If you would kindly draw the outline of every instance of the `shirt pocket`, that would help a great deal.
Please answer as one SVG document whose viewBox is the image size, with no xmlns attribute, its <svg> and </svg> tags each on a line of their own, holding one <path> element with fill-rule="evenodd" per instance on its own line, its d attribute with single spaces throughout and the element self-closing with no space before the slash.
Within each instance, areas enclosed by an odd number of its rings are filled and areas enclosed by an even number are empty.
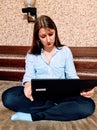
<svg viewBox="0 0 97 130">
<path fill-rule="evenodd" d="M 43 66 L 36 66 L 35 69 L 36 74 L 38 75 L 42 75 L 46 73 L 47 73 L 47 68 Z"/>
<path fill-rule="evenodd" d="M 59 63 L 61 64 L 56 64 L 52 67 L 54 67 L 54 73 L 57 77 L 62 78 L 60 77 L 64 77 L 65 72 L 64 69 L 65 71 L 64 64 Z"/>
</svg>

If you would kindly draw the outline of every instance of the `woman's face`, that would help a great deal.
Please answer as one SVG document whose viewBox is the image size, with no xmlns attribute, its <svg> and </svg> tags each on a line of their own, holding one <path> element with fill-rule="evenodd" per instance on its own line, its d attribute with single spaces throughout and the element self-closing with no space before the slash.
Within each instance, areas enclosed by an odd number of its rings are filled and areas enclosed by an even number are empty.
<svg viewBox="0 0 97 130">
<path fill-rule="evenodd" d="M 55 42 L 55 30 L 54 29 L 46 28 L 41 28 L 39 31 L 39 38 L 44 48 L 44 49 L 48 49 L 53 47 Z"/>
</svg>

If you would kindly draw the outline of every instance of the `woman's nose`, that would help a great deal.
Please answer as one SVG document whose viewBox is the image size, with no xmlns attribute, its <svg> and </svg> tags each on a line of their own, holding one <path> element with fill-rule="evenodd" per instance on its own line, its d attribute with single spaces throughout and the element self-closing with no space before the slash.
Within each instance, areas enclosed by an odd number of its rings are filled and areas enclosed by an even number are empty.
<svg viewBox="0 0 97 130">
<path fill-rule="evenodd" d="M 51 37 L 47 36 L 47 42 L 50 42 L 50 38 Z"/>
</svg>

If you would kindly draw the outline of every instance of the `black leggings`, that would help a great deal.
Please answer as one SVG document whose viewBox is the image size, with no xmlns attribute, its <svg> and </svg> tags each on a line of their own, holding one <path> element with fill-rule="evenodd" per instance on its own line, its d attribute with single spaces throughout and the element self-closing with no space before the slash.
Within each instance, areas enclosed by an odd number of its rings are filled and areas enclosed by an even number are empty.
<svg viewBox="0 0 97 130">
<path fill-rule="evenodd" d="M 93 100 L 89 98 L 87 98 L 80 96 L 73 97 L 65 99 L 60 102 L 57 103 L 57 104 L 52 101 L 42 101 L 36 100 L 32 102 L 27 98 L 25 96 L 23 90 L 24 89 L 23 86 L 17 86 L 6 90 L 6 91 L 3 92 L 2 97 L 2 101 L 5 107 L 6 107 L 16 112 L 21 112 L 30 113 L 32 116 L 32 120 L 36 121 L 39 120 L 51 120 L 66 121 L 75 120 L 85 118 L 92 114 L 94 112 L 95 108 L 95 104 Z"/>
</svg>

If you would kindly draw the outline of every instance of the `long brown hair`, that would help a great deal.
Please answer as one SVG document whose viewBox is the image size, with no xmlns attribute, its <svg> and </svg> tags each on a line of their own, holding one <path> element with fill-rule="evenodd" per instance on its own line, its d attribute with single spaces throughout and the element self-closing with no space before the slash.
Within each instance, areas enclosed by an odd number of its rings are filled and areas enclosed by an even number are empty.
<svg viewBox="0 0 97 130">
<path fill-rule="evenodd" d="M 41 53 L 41 48 L 43 48 L 42 44 L 39 39 L 39 30 L 42 28 L 48 28 L 56 30 L 55 31 L 55 41 L 54 45 L 58 48 L 58 47 L 62 46 L 59 39 L 56 25 L 55 24 L 52 19 L 48 16 L 44 15 L 43 15 L 39 17 L 38 17 L 35 22 L 34 26 L 33 35 L 32 45 L 30 50 L 30 54 L 36 54 L 36 55 Z"/>
</svg>

